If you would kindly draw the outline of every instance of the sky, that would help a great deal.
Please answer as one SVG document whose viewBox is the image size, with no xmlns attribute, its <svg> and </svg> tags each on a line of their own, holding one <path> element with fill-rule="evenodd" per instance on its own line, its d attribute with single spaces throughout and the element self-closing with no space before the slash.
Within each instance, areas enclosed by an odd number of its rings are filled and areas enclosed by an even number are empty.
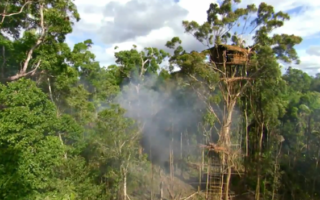
<svg viewBox="0 0 320 200">
<path fill-rule="evenodd" d="M 185 33 L 182 24 L 183 20 L 196 21 L 200 24 L 206 21 L 206 11 L 208 10 L 210 3 L 215 3 L 220 0 L 89 0 L 76 0 L 75 3 L 82 19 L 74 25 L 72 33 L 68 35 L 67 42 L 71 47 L 75 44 L 83 41 L 87 39 L 92 39 L 94 44 L 90 50 L 96 55 L 96 60 L 99 61 L 101 66 L 108 66 L 115 63 L 114 55 L 115 51 L 128 50 L 135 44 L 140 50 L 146 47 L 154 47 L 166 50 L 165 43 L 173 37 L 178 36 L 182 41 L 182 46 L 188 51 L 194 50 L 199 51 L 206 48 L 189 34 Z M 320 72 L 320 28 L 319 24 L 320 14 L 320 0 L 315 0 L 244 0 L 237 6 L 242 7 L 254 3 L 258 6 L 262 2 L 272 5 L 276 11 L 283 11 L 289 13 L 291 20 L 286 22 L 284 26 L 276 30 L 275 33 L 283 33 L 297 35 L 303 37 L 303 42 L 295 47 L 298 53 L 301 61 L 300 65 L 291 64 L 292 67 L 301 69 L 312 75 Z M 113 48 L 118 45 L 118 50 Z"/>
</svg>

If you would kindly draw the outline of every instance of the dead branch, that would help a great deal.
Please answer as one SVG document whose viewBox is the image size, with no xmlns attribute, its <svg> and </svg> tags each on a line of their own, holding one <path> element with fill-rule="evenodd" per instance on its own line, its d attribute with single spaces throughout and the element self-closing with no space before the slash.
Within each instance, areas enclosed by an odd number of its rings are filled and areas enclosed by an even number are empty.
<svg viewBox="0 0 320 200">
<path fill-rule="evenodd" d="M 224 147 L 219 146 L 213 143 L 210 143 L 207 145 L 200 144 L 199 147 L 201 148 L 205 148 L 210 150 L 208 151 L 222 152 L 228 154 L 229 154 L 228 150 Z"/>
<path fill-rule="evenodd" d="M 209 108 L 209 110 L 213 114 L 217 120 L 219 124 L 222 124 L 221 121 L 218 117 L 216 113 L 214 110 L 211 105 L 208 105 Z M 209 104 L 209 103 L 208 103 Z"/>
<path fill-rule="evenodd" d="M 172 200 L 176 199 L 174 197 L 174 196 L 168 186 L 167 189 L 167 190 Z"/>
<path fill-rule="evenodd" d="M 186 200 L 192 197 L 197 194 L 199 193 L 197 192 L 196 192 L 191 195 L 185 198 L 179 198 L 182 200 Z"/>
<path fill-rule="evenodd" d="M 220 80 L 225 80 L 227 82 L 231 82 L 241 80 L 255 80 L 253 78 L 247 77 L 235 77 L 231 78 L 220 78 Z"/>
<path fill-rule="evenodd" d="M 167 187 L 167 190 L 170 196 L 171 200 L 176 200 L 174 199 L 180 198 L 181 194 L 181 192 L 178 194 L 174 195 L 171 191 L 169 187 Z"/>
</svg>

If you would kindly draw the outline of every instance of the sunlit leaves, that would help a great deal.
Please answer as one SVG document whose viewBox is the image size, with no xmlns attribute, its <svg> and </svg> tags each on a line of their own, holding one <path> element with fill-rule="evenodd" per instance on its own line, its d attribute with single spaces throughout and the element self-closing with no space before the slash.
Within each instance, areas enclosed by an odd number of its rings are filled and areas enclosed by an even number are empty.
<svg viewBox="0 0 320 200">
<path fill-rule="evenodd" d="M 63 154 L 63 148 L 56 134 L 57 129 L 54 128 L 57 119 L 54 105 L 48 100 L 46 96 L 31 80 L 22 80 L 9 84 L 8 86 L 0 85 L 0 104 L 2 107 L 0 114 L 0 145 L 3 150 L 0 154 L 0 164 L 4 170 L 2 173 L 0 181 L 2 182 L 0 187 L 2 199 L 21 199 L 22 197 L 33 198 L 38 194 L 37 190 L 44 190 L 53 186 L 54 176 L 52 170 L 60 165 Z M 16 180 L 20 180 L 18 183 Z"/>
<path fill-rule="evenodd" d="M 120 65 L 119 68 L 122 80 L 126 82 L 131 81 L 138 82 L 142 80 L 144 76 L 158 73 L 160 68 L 160 64 L 170 55 L 168 53 L 162 50 L 156 48 L 148 47 L 143 50 L 139 51 L 135 48 L 128 50 L 117 52 L 115 53 L 116 63 Z"/>
</svg>

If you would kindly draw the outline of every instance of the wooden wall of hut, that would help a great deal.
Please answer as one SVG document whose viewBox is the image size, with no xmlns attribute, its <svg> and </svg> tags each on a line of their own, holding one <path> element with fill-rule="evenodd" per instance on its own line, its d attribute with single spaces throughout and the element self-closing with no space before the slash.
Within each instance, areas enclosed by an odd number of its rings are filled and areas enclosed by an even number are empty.
<svg viewBox="0 0 320 200">
<path fill-rule="evenodd" d="M 228 65 L 245 65 L 250 57 L 248 54 L 249 54 L 249 51 L 247 49 L 235 46 L 227 45 L 221 45 L 217 46 L 216 48 L 216 46 L 210 49 L 210 59 L 218 65 L 221 65 L 226 61 L 227 66 Z M 223 59 L 224 55 L 226 56 L 226 60 Z"/>
</svg>

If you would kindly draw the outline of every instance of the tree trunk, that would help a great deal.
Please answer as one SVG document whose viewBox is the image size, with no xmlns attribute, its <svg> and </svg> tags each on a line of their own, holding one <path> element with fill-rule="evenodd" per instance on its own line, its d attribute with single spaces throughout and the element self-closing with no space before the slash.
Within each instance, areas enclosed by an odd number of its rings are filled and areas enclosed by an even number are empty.
<svg viewBox="0 0 320 200">
<path fill-rule="evenodd" d="M 221 200 L 223 197 L 223 191 L 224 189 L 223 184 L 220 189 L 219 200 Z M 221 174 L 221 183 L 224 183 L 224 174 Z M 220 171 L 222 170 L 221 168 Z"/>
<path fill-rule="evenodd" d="M 64 158 L 67 159 L 68 155 L 67 157 L 67 152 L 65 150 L 64 142 L 63 141 L 61 133 L 57 134 L 59 135 L 59 139 L 61 143 L 62 147 L 63 145 L 64 151 Z"/>
<path fill-rule="evenodd" d="M 127 173 L 125 169 L 123 169 L 123 196 L 124 194 L 123 200 L 126 200 L 127 198 Z"/>
<path fill-rule="evenodd" d="M 171 141 L 170 148 L 170 153 L 169 158 L 170 172 L 170 176 L 172 182 L 174 175 L 174 165 L 173 150 L 173 136 Z"/>
<path fill-rule="evenodd" d="M 163 181 L 162 172 L 161 168 L 159 168 L 159 172 L 160 184 L 160 200 L 163 200 L 164 197 L 163 196 L 164 192 L 163 194 Z"/>
<path fill-rule="evenodd" d="M 150 154 L 151 168 L 151 181 L 150 196 L 150 200 L 153 200 L 153 196 L 154 196 L 153 192 L 154 178 L 154 167 L 152 154 L 151 147 L 150 145 Z"/>
<path fill-rule="evenodd" d="M 262 151 L 262 147 L 263 133 L 264 125 L 262 122 L 260 129 L 261 127 L 260 133 L 259 144 L 258 148 L 259 152 L 258 152 L 257 173 L 257 183 L 256 187 L 255 200 L 260 200 L 260 189 L 261 185 L 260 187 L 261 177 L 261 163 Z"/>
<path fill-rule="evenodd" d="M 182 179 L 183 177 L 183 168 L 184 168 L 183 164 L 182 160 L 183 162 L 183 134 L 181 131 L 180 136 L 180 163 L 179 165 L 180 169 L 180 173 Z"/>
<path fill-rule="evenodd" d="M 278 174 L 277 174 L 279 169 L 278 162 L 279 157 L 281 153 L 282 145 L 282 143 L 280 143 L 280 146 L 278 151 L 276 157 L 274 168 L 274 177 L 273 181 L 272 194 L 272 199 L 270 200 L 274 200 L 275 199 L 276 187 L 277 178 Z"/>
<path fill-rule="evenodd" d="M 247 107 L 246 105 L 246 110 L 244 111 L 245 117 L 245 133 L 246 141 L 245 143 L 246 147 L 245 145 L 246 153 L 246 157 L 250 156 L 247 154 L 249 154 L 248 151 L 249 141 L 248 126 L 248 120 L 247 111 Z"/>
<path fill-rule="evenodd" d="M 163 183 L 161 180 L 160 185 L 160 200 L 163 200 Z"/>
<path fill-rule="evenodd" d="M 236 101 L 230 99 L 227 105 L 227 111 L 225 119 L 223 121 L 223 125 L 222 130 L 220 135 L 222 143 L 227 151 L 231 152 L 231 139 L 230 134 L 232 119 L 234 108 Z M 227 200 L 229 199 L 229 193 L 231 176 L 232 168 L 231 170 L 232 159 L 229 154 L 225 153 L 224 154 L 224 159 L 222 162 L 222 163 L 227 169 L 227 175 L 225 188 L 225 192 L 224 199 Z"/>
<path fill-rule="evenodd" d="M 308 123 L 307 128 L 307 146 L 306 150 L 307 150 L 306 156 L 307 156 L 309 155 L 310 143 L 311 131 L 312 133 L 311 128 L 311 116 L 308 116 L 307 119 L 307 125 Z"/>
<path fill-rule="evenodd" d="M 180 136 L 180 159 L 184 158 L 183 157 L 183 135 L 181 131 Z"/>
<path fill-rule="evenodd" d="M 199 178 L 198 176 L 199 179 L 198 192 L 200 192 L 201 186 L 201 178 L 202 174 L 201 169 L 201 165 L 199 165 Z"/>
<path fill-rule="evenodd" d="M 229 165 L 228 167 L 227 172 L 226 184 L 225 187 L 226 187 L 225 192 L 225 200 L 229 200 L 229 192 L 230 184 L 232 169 Z"/>
<path fill-rule="evenodd" d="M 313 179 L 312 194 L 312 199 L 314 199 L 315 195 L 315 190 L 316 180 L 317 182 L 316 178 Z M 317 171 L 318 169 L 318 167 L 319 161 L 317 157 L 316 160 L 315 167 Z M 317 155 L 319 158 L 320 154 L 320 150 L 318 147 Z"/>
</svg>

